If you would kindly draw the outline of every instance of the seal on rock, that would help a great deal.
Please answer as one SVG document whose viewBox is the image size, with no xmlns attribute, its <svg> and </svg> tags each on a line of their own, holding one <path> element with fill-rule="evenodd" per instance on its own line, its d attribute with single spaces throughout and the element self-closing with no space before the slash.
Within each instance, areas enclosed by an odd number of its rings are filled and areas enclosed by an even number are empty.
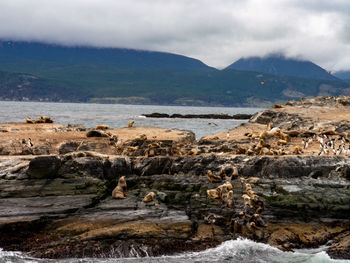
<svg viewBox="0 0 350 263">
<path fill-rule="evenodd" d="M 153 192 L 148 193 L 143 199 L 143 203 L 144 202 L 146 203 L 154 201 L 155 195 L 155 193 Z"/>
<path fill-rule="evenodd" d="M 134 121 L 130 121 L 132 122 L 129 122 L 127 126 L 128 128 L 133 127 Z"/>
<path fill-rule="evenodd" d="M 112 192 L 112 198 L 119 199 L 124 199 L 127 195 L 126 190 L 127 192 L 127 186 L 125 176 L 123 176 L 118 180 L 118 184 Z"/>
<path fill-rule="evenodd" d="M 218 183 L 222 181 L 222 177 L 218 175 L 213 174 L 211 170 L 208 170 L 207 172 L 207 176 L 210 182 L 213 183 Z"/>
</svg>

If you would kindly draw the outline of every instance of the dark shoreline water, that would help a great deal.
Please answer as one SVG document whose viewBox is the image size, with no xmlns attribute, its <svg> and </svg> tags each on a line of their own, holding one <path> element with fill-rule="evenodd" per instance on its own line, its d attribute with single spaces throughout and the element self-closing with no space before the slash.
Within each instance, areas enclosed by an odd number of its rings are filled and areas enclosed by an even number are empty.
<svg viewBox="0 0 350 263">
<path fill-rule="evenodd" d="M 94 127 L 100 124 L 105 124 L 112 128 L 117 128 L 124 127 L 133 119 L 136 126 L 156 126 L 168 128 L 176 128 L 190 130 L 194 132 L 197 138 L 216 133 L 233 128 L 248 120 L 237 120 L 189 119 L 181 119 L 179 118 L 169 119 L 147 118 L 141 115 L 156 112 L 163 112 L 167 114 L 226 114 L 230 115 L 239 114 L 253 114 L 263 109 L 259 108 L 243 108 L 221 107 L 209 107 L 165 106 L 143 105 L 102 104 L 76 103 L 57 103 L 35 102 L 16 102 L 0 101 L 0 123 L 9 122 L 24 122 L 26 115 L 34 119 L 41 115 L 50 116 L 56 123 L 67 124 L 81 124 L 89 128 Z"/>
</svg>

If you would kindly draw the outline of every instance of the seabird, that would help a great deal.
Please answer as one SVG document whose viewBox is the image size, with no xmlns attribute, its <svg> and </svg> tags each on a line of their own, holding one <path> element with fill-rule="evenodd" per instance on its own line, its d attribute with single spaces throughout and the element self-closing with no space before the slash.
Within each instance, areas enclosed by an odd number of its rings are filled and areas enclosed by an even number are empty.
<svg viewBox="0 0 350 263">
<path fill-rule="evenodd" d="M 306 146 L 306 142 L 303 138 L 302 140 L 303 147 L 305 150 Z"/>
<path fill-rule="evenodd" d="M 31 141 L 31 138 L 29 138 L 27 143 L 29 147 L 32 147 L 33 145 Z"/>
<path fill-rule="evenodd" d="M 324 142 L 324 139 L 322 137 L 318 136 L 317 139 L 322 146 Z"/>
<path fill-rule="evenodd" d="M 342 151 L 341 145 L 339 145 L 337 152 L 336 150 L 336 155 L 340 155 Z"/>
</svg>

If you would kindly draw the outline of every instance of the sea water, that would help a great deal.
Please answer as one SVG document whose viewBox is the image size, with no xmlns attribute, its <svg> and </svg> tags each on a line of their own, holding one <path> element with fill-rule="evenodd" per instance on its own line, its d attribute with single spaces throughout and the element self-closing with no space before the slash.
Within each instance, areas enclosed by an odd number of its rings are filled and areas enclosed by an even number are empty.
<svg viewBox="0 0 350 263">
<path fill-rule="evenodd" d="M 24 122 L 26 117 L 29 116 L 33 119 L 43 115 L 51 117 L 55 123 L 68 124 L 81 124 L 88 128 L 95 127 L 102 124 L 107 125 L 112 128 L 118 128 L 125 127 L 130 121 L 135 120 L 135 126 L 155 126 L 167 128 L 176 128 L 189 130 L 193 131 L 198 139 L 204 136 L 217 133 L 225 130 L 234 128 L 247 120 L 239 120 L 203 119 L 161 118 L 147 118 L 141 115 L 157 112 L 162 113 L 173 114 L 177 113 L 182 114 L 228 114 L 230 115 L 242 113 L 247 114 L 253 114 L 261 110 L 260 108 L 212 107 L 163 106 L 145 105 L 98 104 L 78 103 L 55 103 L 33 102 L 16 102 L 0 101 L 0 123 L 9 122 Z"/>
<path fill-rule="evenodd" d="M 90 263 L 94 262 L 99 263 L 211 263 L 215 262 L 220 263 L 238 262 L 247 263 L 317 263 L 340 262 L 350 262 L 349 260 L 335 260 L 330 258 L 325 251 L 315 250 L 303 250 L 303 252 L 284 252 L 265 244 L 259 243 L 246 239 L 239 239 L 235 240 L 227 241 L 217 247 L 198 252 L 186 253 L 170 256 L 134 258 L 115 258 L 111 257 L 103 258 L 82 258 L 56 259 L 36 259 L 19 252 L 14 252 L 0 251 L 0 263 L 42 263 L 46 262 L 51 263 Z"/>
</svg>

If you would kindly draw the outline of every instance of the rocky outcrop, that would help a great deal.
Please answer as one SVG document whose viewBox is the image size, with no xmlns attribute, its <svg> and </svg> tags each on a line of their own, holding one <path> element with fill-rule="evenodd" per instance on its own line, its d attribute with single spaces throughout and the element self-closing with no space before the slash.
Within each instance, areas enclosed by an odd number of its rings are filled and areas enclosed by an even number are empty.
<svg viewBox="0 0 350 263">
<path fill-rule="evenodd" d="M 153 113 L 149 114 L 143 114 L 143 116 L 150 118 L 184 118 L 188 119 L 191 118 L 210 119 L 249 119 L 253 116 L 250 114 L 236 114 L 232 115 L 224 114 L 184 114 L 186 115 L 180 114 L 174 114 L 170 115 L 165 113 Z"/>
<path fill-rule="evenodd" d="M 350 258 L 350 193 L 349 124 L 345 116 L 350 116 L 350 112 L 347 108 L 347 98 L 329 98 L 304 99 L 293 106 L 283 105 L 258 113 L 246 123 L 234 129 L 204 138 L 196 141 L 193 133 L 183 130 L 148 127 L 131 127 L 106 131 L 94 130 L 82 131 L 80 127 L 69 127 L 47 124 L 4 126 L 0 143 L 0 247 L 10 250 L 22 250 L 39 257 L 51 258 L 85 256 L 151 256 L 198 250 L 214 246 L 223 241 L 241 236 L 270 244 L 284 250 L 315 247 L 327 244 L 329 255 L 335 258 Z M 30 132 L 34 146 L 26 144 L 17 138 L 29 137 Z M 120 199 L 112 199 L 112 191 L 120 180 L 114 197 Z M 153 197 L 144 203 L 144 197 L 151 192 Z M 32 137 L 43 131 L 45 136 Z M 34 125 L 39 131 L 31 130 Z M 320 143 L 323 151 L 319 150 Z"/>
<path fill-rule="evenodd" d="M 212 246 L 236 236 L 231 221 L 243 209 L 243 200 L 240 196 L 245 193 L 240 180 L 236 177 L 231 180 L 236 208 L 230 209 L 206 195 L 206 191 L 219 185 L 210 183 L 206 175 L 208 169 L 216 173 L 223 167 L 236 165 L 240 176 L 251 182 L 254 190 L 264 201 L 266 210 L 261 214 L 269 226 L 261 229 L 263 235 L 256 236 L 253 232 L 238 233 L 286 249 L 317 246 L 325 243 L 332 239 L 340 241 L 332 244 L 329 250 L 332 255 L 344 258 L 350 257 L 347 251 L 349 225 L 347 220 L 350 216 L 350 183 L 348 174 L 349 158 L 287 156 L 278 158 L 262 156 L 242 156 L 220 157 L 213 155 L 204 156 L 160 157 L 80 157 L 76 155 L 54 155 L 31 158 L 1 158 L 0 204 L 1 208 L 0 223 L 0 245 L 6 249 L 18 249 L 29 251 L 35 256 L 55 258 L 65 256 L 98 255 L 115 253 L 121 256 L 131 256 L 134 248 L 139 255 L 156 255 L 185 251 L 184 242 L 189 250 L 194 250 Z M 128 187 L 126 199 L 118 200 L 109 197 L 120 176 L 126 177 Z M 155 200 L 149 203 L 142 202 L 145 195 L 151 191 L 155 193 Z M 16 231 L 15 237 L 7 234 L 11 229 Z M 29 224 L 35 231 L 26 230 Z M 217 219 L 213 221 L 208 218 L 215 216 Z"/>
</svg>

